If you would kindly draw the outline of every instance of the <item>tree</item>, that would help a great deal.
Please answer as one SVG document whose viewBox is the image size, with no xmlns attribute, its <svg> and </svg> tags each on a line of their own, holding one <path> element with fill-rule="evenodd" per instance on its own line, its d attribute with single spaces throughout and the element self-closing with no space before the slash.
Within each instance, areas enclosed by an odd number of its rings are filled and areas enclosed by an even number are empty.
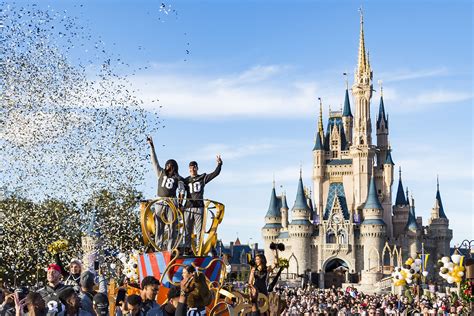
<svg viewBox="0 0 474 316">
<path fill-rule="evenodd" d="M 5 280 L 16 283 L 25 282 L 29 284 L 35 284 L 38 278 L 43 278 L 45 274 L 44 270 L 52 260 L 52 255 L 47 251 L 48 245 L 57 240 L 66 239 L 69 243 L 69 247 L 62 256 L 71 258 L 79 253 L 79 239 L 80 233 L 78 209 L 73 205 L 56 200 L 47 200 L 41 203 L 35 203 L 17 196 L 13 196 L 0 201 L 0 213 L 3 213 L 2 233 L 0 239 L 0 256 L 1 264 L 0 276 Z"/>
</svg>

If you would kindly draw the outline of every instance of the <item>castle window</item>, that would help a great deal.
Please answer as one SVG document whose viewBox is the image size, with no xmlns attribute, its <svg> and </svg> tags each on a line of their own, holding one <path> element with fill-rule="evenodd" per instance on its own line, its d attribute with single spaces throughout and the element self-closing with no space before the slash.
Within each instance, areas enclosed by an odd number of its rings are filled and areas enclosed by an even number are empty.
<svg viewBox="0 0 474 316">
<path fill-rule="evenodd" d="M 329 231 L 326 236 L 326 243 L 336 243 L 336 236 L 334 232 L 333 231 Z"/>
<path fill-rule="evenodd" d="M 342 230 L 341 231 L 340 230 L 338 234 L 339 240 L 339 244 L 346 244 L 347 242 L 347 235 L 346 231 Z"/>
</svg>

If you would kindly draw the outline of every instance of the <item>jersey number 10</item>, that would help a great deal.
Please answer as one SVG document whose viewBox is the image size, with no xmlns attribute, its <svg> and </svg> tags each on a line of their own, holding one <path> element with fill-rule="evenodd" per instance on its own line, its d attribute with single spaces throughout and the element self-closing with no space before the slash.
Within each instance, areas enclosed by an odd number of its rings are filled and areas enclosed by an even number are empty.
<svg viewBox="0 0 474 316">
<path fill-rule="evenodd" d="M 196 193 L 201 191 L 201 186 L 200 182 L 193 182 L 195 183 L 190 183 L 188 184 L 190 193 Z"/>
</svg>

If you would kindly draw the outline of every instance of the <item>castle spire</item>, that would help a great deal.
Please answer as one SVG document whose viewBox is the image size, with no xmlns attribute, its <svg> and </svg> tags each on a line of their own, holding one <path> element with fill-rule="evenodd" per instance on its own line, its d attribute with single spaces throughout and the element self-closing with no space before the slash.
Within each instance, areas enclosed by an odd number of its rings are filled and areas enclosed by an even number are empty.
<svg viewBox="0 0 474 316">
<path fill-rule="evenodd" d="M 367 60 L 365 48 L 364 32 L 363 27 L 363 13 L 362 8 L 359 9 L 360 15 L 360 37 L 359 42 L 358 63 L 358 74 L 361 74 L 367 71 Z"/>
<path fill-rule="evenodd" d="M 323 109 L 322 100 L 321 98 L 318 98 L 320 104 L 319 115 L 318 126 L 318 130 L 321 140 L 325 139 L 324 138 L 323 120 L 323 114 L 322 107 Z"/>
<path fill-rule="evenodd" d="M 447 219 L 447 217 L 444 211 L 444 210 L 440 194 L 439 185 L 439 178 L 437 175 L 437 188 L 436 199 L 436 203 L 439 209 L 439 218 L 443 218 Z"/>
<path fill-rule="evenodd" d="M 383 126 L 385 129 L 388 128 L 388 119 L 385 110 L 383 96 L 383 89 L 382 82 L 381 80 L 379 81 L 380 87 L 380 98 L 379 111 L 377 120 L 376 125 L 377 123 L 377 129 L 380 129 L 382 126 L 382 122 L 384 123 Z"/>
<path fill-rule="evenodd" d="M 416 220 L 415 209 L 415 208 L 413 196 L 412 196 L 410 208 L 406 229 L 411 231 L 415 233 L 418 227 Z"/>
<path fill-rule="evenodd" d="M 395 205 L 399 206 L 403 206 L 407 204 L 407 200 L 408 200 L 405 196 L 403 189 L 401 174 L 401 165 L 399 168 L 399 182 L 397 192 Z M 408 195 L 408 190 L 407 193 Z"/>
<path fill-rule="evenodd" d="M 270 199 L 269 207 L 267 213 L 265 217 L 280 217 L 281 219 L 281 212 L 279 208 L 278 209 L 278 204 L 275 187 L 273 184 L 273 186 Z"/>
<path fill-rule="evenodd" d="M 353 116 L 351 112 L 350 103 L 349 99 L 348 88 L 346 88 L 345 94 L 345 98 L 343 110 L 343 117 L 353 117 Z"/>
<path fill-rule="evenodd" d="M 303 210 L 310 211 L 310 210 L 307 203 L 302 180 L 302 172 L 300 167 L 300 175 L 297 192 L 294 206 L 293 206 L 292 210 Z"/>
<path fill-rule="evenodd" d="M 383 208 L 378 198 L 377 193 L 374 176 L 374 171 L 372 171 L 372 174 L 370 182 L 369 189 L 367 196 L 367 199 L 364 206 L 364 209 L 377 209 L 382 210 Z"/>
</svg>

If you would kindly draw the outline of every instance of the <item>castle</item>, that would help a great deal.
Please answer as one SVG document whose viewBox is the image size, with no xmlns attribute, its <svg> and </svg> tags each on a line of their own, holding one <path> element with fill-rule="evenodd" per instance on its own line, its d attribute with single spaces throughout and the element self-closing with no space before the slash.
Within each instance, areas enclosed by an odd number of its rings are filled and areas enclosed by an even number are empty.
<svg viewBox="0 0 474 316">
<path fill-rule="evenodd" d="M 449 229 L 449 221 L 444 211 L 438 184 L 434 206 L 427 226 L 422 226 L 422 217 L 416 217 L 414 199 L 405 194 L 400 172 L 395 200 L 393 205 L 392 186 L 394 179 L 394 164 L 389 143 L 389 120 L 385 108 L 382 91 L 375 127 L 376 133 L 376 145 L 372 138 L 372 121 L 370 109 L 373 88 L 372 84 L 373 74 L 365 47 L 363 17 L 361 13 L 358 61 L 351 92 L 354 104 L 354 116 L 352 113 L 348 86 L 345 92 L 345 99 L 342 111 L 330 111 L 326 131 L 323 127 L 321 102 L 318 125 L 313 152 L 313 195 L 304 186 L 300 175 L 295 202 L 290 212 L 285 194 L 277 195 L 274 185 L 262 232 L 268 260 L 272 258 L 270 247 L 271 242 L 285 243 L 287 249 L 279 255 L 291 261 L 287 277 L 310 274 L 314 283 L 322 287 L 350 282 L 370 285 L 375 284 L 390 273 L 394 266 L 400 265 L 408 256 L 415 256 L 420 253 L 431 254 L 426 268 L 430 269 L 438 254 L 448 254 L 453 231 Z"/>
</svg>

